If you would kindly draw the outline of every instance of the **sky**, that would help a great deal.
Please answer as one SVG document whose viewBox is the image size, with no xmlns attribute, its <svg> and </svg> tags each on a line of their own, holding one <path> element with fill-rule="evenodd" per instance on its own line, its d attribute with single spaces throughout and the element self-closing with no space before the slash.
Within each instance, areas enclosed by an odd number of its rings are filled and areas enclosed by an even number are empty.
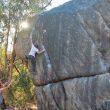
<svg viewBox="0 0 110 110">
<path fill-rule="evenodd" d="M 48 5 L 47 10 L 49 10 L 60 5 L 65 4 L 63 3 L 67 2 L 71 0 L 52 0 L 51 6 L 49 6 Z"/>
</svg>

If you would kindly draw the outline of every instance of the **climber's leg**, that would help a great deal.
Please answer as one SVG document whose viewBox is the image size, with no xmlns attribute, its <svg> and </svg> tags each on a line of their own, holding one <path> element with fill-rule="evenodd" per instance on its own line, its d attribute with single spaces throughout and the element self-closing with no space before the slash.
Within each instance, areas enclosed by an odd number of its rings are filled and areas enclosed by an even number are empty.
<svg viewBox="0 0 110 110">
<path fill-rule="evenodd" d="M 36 61 L 35 57 L 31 60 L 32 68 L 33 72 L 37 71 L 36 70 Z"/>
<path fill-rule="evenodd" d="M 31 62 L 32 67 L 32 71 L 35 72 L 36 64 L 36 60 L 34 56 L 30 55 L 26 55 L 26 58 L 30 60 Z"/>
<path fill-rule="evenodd" d="M 36 53 L 39 53 L 39 49 L 37 47 L 39 46 L 37 45 L 32 44 L 31 50 L 30 51 L 28 55 L 26 55 L 26 58 L 30 60 L 31 61 L 32 71 L 35 72 L 36 64 L 36 58 L 35 60 L 36 56 Z"/>
</svg>

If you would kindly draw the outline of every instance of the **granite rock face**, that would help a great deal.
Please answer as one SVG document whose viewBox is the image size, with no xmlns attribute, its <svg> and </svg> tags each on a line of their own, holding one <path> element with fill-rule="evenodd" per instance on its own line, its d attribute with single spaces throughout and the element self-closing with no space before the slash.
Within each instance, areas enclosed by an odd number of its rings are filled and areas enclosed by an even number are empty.
<svg viewBox="0 0 110 110">
<path fill-rule="evenodd" d="M 40 50 L 44 44 L 45 49 L 45 54 L 37 55 L 36 60 L 36 72 L 32 72 L 33 79 L 34 85 L 38 86 L 36 92 L 38 106 L 38 110 L 103 110 L 105 109 L 101 106 L 105 106 L 104 103 L 109 103 L 110 97 L 110 39 L 110 0 L 73 0 L 68 2 L 63 5 L 46 12 L 42 13 L 37 17 L 36 21 L 35 26 L 32 31 L 33 43 L 39 45 Z"/>
<path fill-rule="evenodd" d="M 46 50 L 44 56 L 38 56 L 36 60 L 37 60 L 36 68 L 37 70 L 36 75 L 34 75 L 34 81 L 36 85 L 40 85 L 63 80 L 72 78 L 90 76 L 101 74 L 108 72 L 110 65 L 110 12 L 109 14 L 110 6 L 110 1 L 108 0 L 75 0 L 68 2 L 61 6 L 50 11 L 40 14 L 37 20 L 36 21 L 35 27 L 33 30 L 33 39 L 34 44 L 38 44 L 41 47 L 43 44 Z"/>
<path fill-rule="evenodd" d="M 102 75 L 98 75 L 90 77 L 75 78 L 73 79 L 67 80 L 60 82 L 52 84 L 48 84 L 44 86 L 37 87 L 36 94 L 37 94 L 37 98 L 38 110 L 110 110 L 108 109 L 102 109 L 105 100 L 106 101 L 107 101 L 110 100 L 110 77 L 109 73 Z M 110 101 L 109 101 L 109 105 L 110 105 Z"/>
</svg>

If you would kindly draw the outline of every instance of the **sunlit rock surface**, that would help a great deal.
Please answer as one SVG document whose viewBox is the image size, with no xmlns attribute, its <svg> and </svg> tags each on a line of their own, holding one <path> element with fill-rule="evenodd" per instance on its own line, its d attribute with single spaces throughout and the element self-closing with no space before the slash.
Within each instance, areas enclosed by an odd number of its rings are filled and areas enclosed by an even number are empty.
<svg viewBox="0 0 110 110">
<path fill-rule="evenodd" d="M 21 59 L 25 59 L 25 55 L 28 54 L 29 51 L 31 47 L 30 35 L 32 30 L 32 28 L 34 25 L 34 20 L 37 18 L 35 17 L 31 17 L 29 18 L 25 21 L 23 21 L 28 23 L 28 26 L 24 28 L 19 29 L 21 30 L 18 34 L 14 47 L 15 52 L 18 58 L 19 56 Z"/>
</svg>

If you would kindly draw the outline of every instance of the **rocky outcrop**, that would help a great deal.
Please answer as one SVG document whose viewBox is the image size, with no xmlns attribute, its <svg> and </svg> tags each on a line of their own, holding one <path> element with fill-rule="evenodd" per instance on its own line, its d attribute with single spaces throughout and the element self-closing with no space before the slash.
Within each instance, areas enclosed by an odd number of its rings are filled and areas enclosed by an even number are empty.
<svg viewBox="0 0 110 110">
<path fill-rule="evenodd" d="M 38 110 L 103 110 L 102 107 L 105 101 L 109 99 L 110 99 L 110 76 L 108 72 L 107 74 L 103 75 L 99 75 L 90 77 L 74 78 L 75 79 L 66 80 L 61 82 L 48 84 L 44 86 L 40 87 L 38 87 L 36 91 L 38 102 L 37 101 L 38 106 Z M 110 108 L 109 109 L 106 110 L 109 110 Z"/>
<path fill-rule="evenodd" d="M 35 26 L 32 31 L 33 41 L 34 44 L 38 44 L 41 50 L 43 44 L 45 48 L 45 53 L 41 55 L 37 55 L 36 60 L 36 72 L 32 72 L 33 80 L 34 84 L 39 87 L 37 87 L 36 96 L 37 96 L 38 110 L 101 110 L 102 106 L 106 101 L 110 99 L 110 91 L 109 86 L 110 80 L 109 82 L 110 76 L 109 74 L 110 70 L 110 0 L 73 0 L 68 2 L 63 5 L 41 14 L 37 17 L 36 21 Z"/>
<path fill-rule="evenodd" d="M 44 56 L 38 56 L 36 59 L 37 62 L 36 67 L 36 72 L 33 76 L 34 85 L 39 86 L 36 91 L 38 104 L 38 109 L 41 110 L 97 110 L 97 109 L 101 110 L 103 105 L 105 101 L 110 99 L 109 80 L 110 76 L 108 72 L 109 72 L 110 62 L 110 26 L 109 24 L 110 20 L 110 16 L 109 12 L 110 8 L 110 0 L 73 0 L 59 7 L 47 12 L 42 13 L 39 17 L 36 23 L 35 28 L 33 32 L 36 37 L 34 43 L 38 43 L 40 45 L 44 44 L 46 51 Z"/>
<path fill-rule="evenodd" d="M 108 0 L 83 0 L 85 1 L 79 0 L 73 0 L 59 7 L 47 12 L 42 13 L 37 20 L 33 33 L 34 43 L 36 43 L 40 45 L 44 45 L 46 49 L 46 51 L 42 60 L 42 56 L 38 56 L 37 61 L 36 69 L 37 69 L 36 75 L 34 77 L 34 81 L 36 85 L 40 85 L 45 84 L 52 82 L 55 82 L 67 79 L 79 77 L 91 76 L 99 74 L 106 73 L 108 70 L 110 66 L 110 31 L 109 27 L 110 17 L 109 11 L 110 4 Z"/>
</svg>

